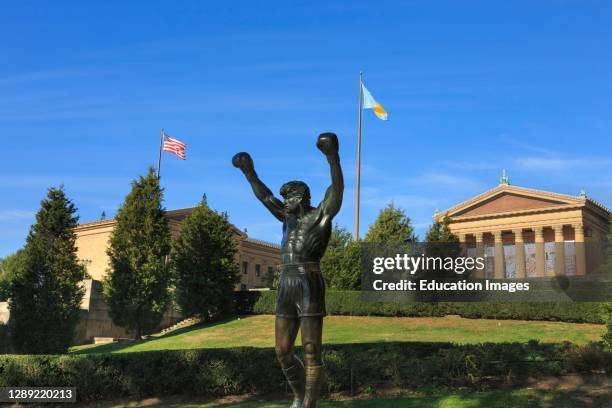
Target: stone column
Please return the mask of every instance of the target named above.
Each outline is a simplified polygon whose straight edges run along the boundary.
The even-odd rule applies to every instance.
[[[545,255],[544,242],[543,227],[534,228],[535,236],[536,260],[536,277],[543,277],[545,274]]]
[[[458,235],[459,239],[461,252],[461,256],[467,256],[467,234],[463,233],[459,233]]]
[[[555,226],[553,227],[555,234],[555,250],[554,271],[555,275],[560,276],[565,274],[565,242],[563,232],[563,226]]]
[[[522,279],[526,278],[525,251],[522,228],[514,230],[515,244],[515,252],[516,272],[516,276],[518,279]]]
[[[580,224],[573,225],[575,237],[576,275],[581,276],[586,274],[586,252],[584,234],[584,225]]]
[[[503,279],[505,274],[504,273],[505,266],[503,248],[502,235],[502,231],[493,232],[494,236],[495,254],[495,260],[494,279]]]
[[[484,260],[484,233],[480,232],[473,234],[475,235],[476,243],[476,257],[479,258],[483,258]],[[484,268],[482,269],[477,269],[476,273],[475,274],[476,278],[484,278],[485,276],[485,270]]]

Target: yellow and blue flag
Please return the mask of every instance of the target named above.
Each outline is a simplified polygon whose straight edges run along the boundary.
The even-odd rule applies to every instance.
[[[380,119],[385,121],[388,120],[388,114],[382,106],[374,99],[372,95],[367,89],[362,82],[363,98],[363,109],[372,109],[375,115]]]

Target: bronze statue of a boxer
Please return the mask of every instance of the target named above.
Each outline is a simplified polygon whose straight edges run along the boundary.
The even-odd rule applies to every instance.
[[[253,162],[249,154],[242,152],[233,157],[232,163],[244,173],[256,196],[275,217],[283,223],[283,235],[281,251],[280,277],[276,307],[275,344],[276,355],[294,395],[294,400],[290,408],[310,408],[316,406],[323,375],[321,356],[322,330],[323,318],[326,314],[325,305],[325,283],[320,270],[320,260],[326,249],[332,230],[332,219],[340,209],[343,195],[344,183],[339,160],[337,135],[331,133],[322,133],[317,140],[317,146],[325,155],[330,166],[332,183],[328,189],[322,202],[316,207],[311,207],[309,187],[302,181],[291,181],[283,185],[279,191],[285,202],[275,197],[271,191],[258,177],[254,169]],[[294,354],[294,344],[300,325],[304,352],[304,365]]]

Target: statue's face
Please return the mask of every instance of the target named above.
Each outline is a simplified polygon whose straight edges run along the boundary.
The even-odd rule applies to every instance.
[[[284,209],[287,214],[295,214],[299,213],[303,199],[302,195],[297,193],[293,193],[286,196],[284,200]]]

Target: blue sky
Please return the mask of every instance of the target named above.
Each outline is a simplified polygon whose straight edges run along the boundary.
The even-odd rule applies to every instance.
[[[0,73],[0,126],[5,136],[0,167],[0,257],[20,248],[47,187],[62,184],[77,206],[82,221],[96,220],[103,211],[112,216],[129,190],[131,180],[156,162],[160,128],[188,144],[187,162],[167,154],[163,157],[162,178],[168,209],[193,206],[205,192],[212,207],[229,212],[231,221],[254,237],[279,242],[280,226],[255,199],[242,175],[229,164],[234,152],[250,151],[260,176],[276,192],[284,181],[300,178],[311,185],[313,201],[319,201],[329,183],[327,163],[315,146],[317,134],[332,130],[339,135],[346,182],[345,202],[337,220],[352,231],[354,210],[358,73],[363,69],[367,87],[390,114],[389,122],[380,122],[370,111],[365,112],[362,166],[362,233],[390,200],[405,209],[422,236],[436,208],[444,209],[497,185],[502,168],[507,168],[512,184],[569,194],[585,189],[588,195],[608,206],[612,205],[612,52],[612,3],[603,1],[487,1],[273,2],[170,2],[16,2],[4,5]]]

